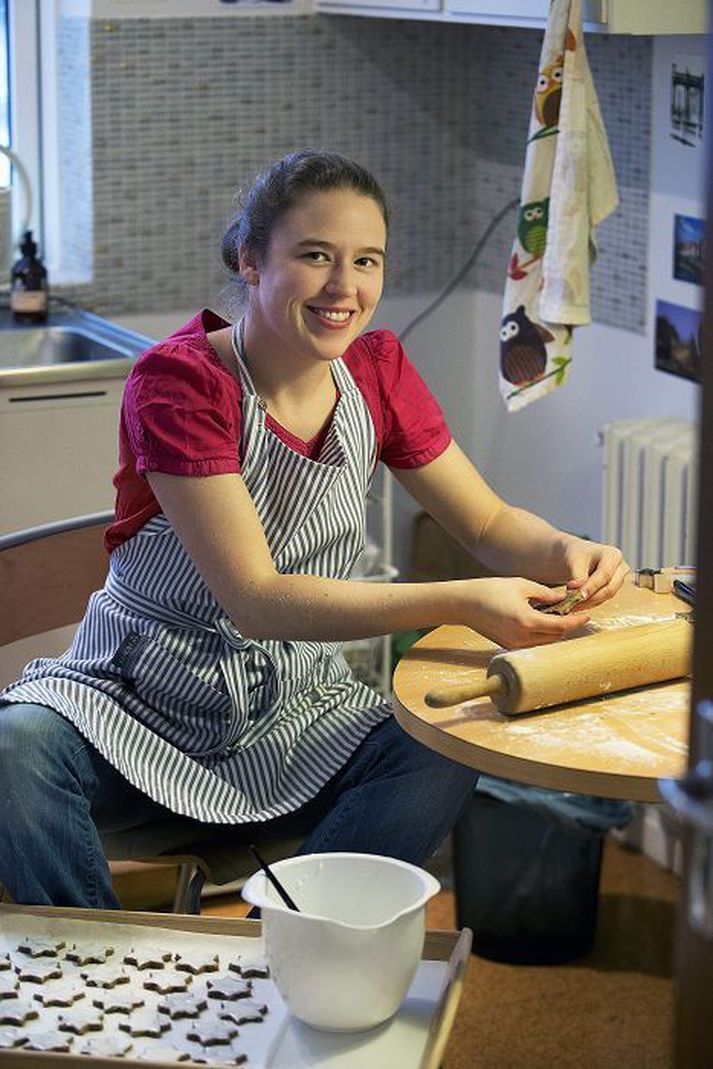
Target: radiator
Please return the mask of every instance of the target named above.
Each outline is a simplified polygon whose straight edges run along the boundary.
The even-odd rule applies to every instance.
[[[694,423],[675,419],[631,419],[611,422],[601,429],[602,459],[602,540],[620,546],[628,563],[635,568],[695,564],[696,501],[697,491],[697,428]]]

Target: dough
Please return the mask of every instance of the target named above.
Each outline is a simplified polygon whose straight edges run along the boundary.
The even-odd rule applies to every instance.
[[[546,614],[565,615],[569,614],[575,606],[585,600],[580,589],[568,591],[561,601],[554,604],[537,604],[533,607]]]

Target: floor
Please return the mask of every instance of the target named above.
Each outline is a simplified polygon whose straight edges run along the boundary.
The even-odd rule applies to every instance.
[[[442,1069],[671,1069],[672,998],[672,947],[678,879],[647,858],[613,841],[606,842],[600,887],[598,927],[594,950],[586,957],[565,966],[510,966],[471,956],[464,992]],[[441,892],[430,905],[427,922],[430,929],[455,927],[453,892]],[[232,896],[231,900],[210,899],[204,904],[203,914],[244,915],[245,907]]]
[[[678,879],[643,856],[611,842],[606,847],[601,880],[597,937],[593,951],[586,957],[566,966],[526,967],[497,964],[473,956],[467,977],[464,995],[449,1044],[443,1069],[670,1069],[672,1062],[672,955]],[[453,923],[452,900],[436,903],[431,924]]]

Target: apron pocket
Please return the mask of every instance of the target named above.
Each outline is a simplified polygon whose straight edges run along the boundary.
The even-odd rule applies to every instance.
[[[230,734],[226,742],[231,749],[241,749],[252,744],[269,730],[276,720],[282,700],[281,676],[274,655],[261,644],[244,640],[241,649],[230,648],[221,662],[221,667],[228,692],[233,696],[233,717]]]
[[[206,756],[222,749],[231,731],[233,708],[229,695],[201,679],[193,669],[175,653],[170,651],[155,638],[139,633],[130,633],[121,643],[112,658],[112,665],[138,702],[131,704],[130,711],[143,723],[167,741],[191,756]]]

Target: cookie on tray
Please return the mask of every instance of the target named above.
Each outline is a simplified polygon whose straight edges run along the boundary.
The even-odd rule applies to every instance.
[[[144,1015],[146,1016],[133,1015],[127,1019],[119,1022],[119,1029],[134,1037],[159,1038],[171,1028],[170,1020],[157,1014],[154,1016]]]
[[[247,1062],[247,1055],[243,1052],[236,1049],[231,1046],[214,1047],[209,1050],[197,1052],[191,1052],[190,1056],[192,1061],[199,1064],[205,1064],[213,1066],[236,1066],[241,1065]]]
[[[38,1052],[69,1052],[71,1048],[72,1038],[67,1033],[56,1030],[51,1030],[46,1032],[29,1034],[23,1049]]]
[[[158,1004],[158,1013],[167,1015],[172,1020],[196,1018],[207,1008],[207,999],[199,994],[187,993],[185,994],[174,994],[165,996]]]
[[[65,957],[80,966],[84,966],[92,964],[105,964],[107,960],[114,952],[114,946],[92,946],[80,947],[76,944],[73,944],[66,950]]]
[[[92,996],[92,1004],[108,1014],[121,1013],[126,1015],[145,1005],[145,1000],[139,995],[135,994],[131,991],[121,990],[115,991],[100,991]]]
[[[84,970],[80,973],[81,977],[85,980],[87,986],[93,988],[112,989],[119,985],[125,984],[130,982],[130,976],[128,972],[120,966],[113,967],[99,967],[94,969]]]
[[[193,1040],[207,1047],[229,1044],[238,1034],[238,1029],[232,1024],[226,1021],[221,1021],[209,1023],[204,1023],[199,1021],[192,1024],[186,1034],[188,1039]]]
[[[229,970],[237,973],[246,979],[251,978],[269,978],[270,974],[269,966],[265,958],[240,958],[236,961],[230,962],[228,966]]]
[[[19,952],[32,958],[43,957],[49,957],[56,958],[61,950],[66,946],[65,941],[41,936],[27,936],[18,944],[17,949]]]
[[[189,973],[176,974],[166,971],[163,973],[153,974],[149,974],[143,982],[143,987],[147,990],[154,991],[162,995],[186,993],[193,982],[193,976]]]
[[[55,979],[60,979],[64,976],[60,963],[55,960],[29,960],[16,965],[16,972],[19,980],[24,983],[43,984]]]
[[[80,982],[75,981],[64,985],[59,986],[55,985],[49,990],[41,990],[35,993],[34,998],[46,1007],[53,1007],[64,1008],[72,1006],[75,1002],[85,997],[84,989]]]
[[[28,1021],[38,1018],[39,1013],[36,1007],[28,1000],[20,998],[16,1000],[7,1000],[4,1005],[0,1003],[0,1027],[9,1026],[21,1027]]]
[[[104,1023],[104,1013],[93,1007],[72,1009],[71,1014],[58,1014],[58,1025],[60,1030],[78,1035],[82,1035],[87,1032],[101,1031]]]
[[[167,962],[171,961],[174,956],[172,952],[163,949],[155,948],[151,948],[143,951],[132,947],[129,952],[122,958],[124,963],[135,967],[140,970],[153,969],[161,969],[165,968]]]
[[[19,981],[15,975],[0,975],[0,1002],[7,999],[14,999],[18,997],[20,988]]]
[[[267,1005],[252,999],[246,999],[229,1006],[222,1005],[218,1015],[221,1020],[232,1022],[237,1025],[242,1025],[250,1023],[262,1023],[268,1011]]]
[[[123,1057],[132,1049],[133,1045],[130,1039],[116,1034],[110,1035],[103,1035],[93,1036],[83,1042],[81,1046],[76,1048],[80,1054],[93,1056],[96,1058]]]
[[[193,975],[209,972],[215,972],[219,970],[219,958],[217,953],[206,953],[204,954],[178,955],[178,959],[175,964],[176,971],[187,972]]]
[[[13,1027],[0,1027],[0,1050],[6,1050],[15,1048],[23,1045],[26,1040],[26,1034],[23,1030]]]
[[[193,1054],[186,1048],[181,1048],[161,1045],[160,1047],[145,1047],[136,1051],[136,1058],[142,1061],[150,1062],[179,1062],[195,1061]]]
[[[232,976],[225,976],[218,978],[208,978],[206,985],[208,998],[231,1001],[249,997],[252,993],[252,981]]]

